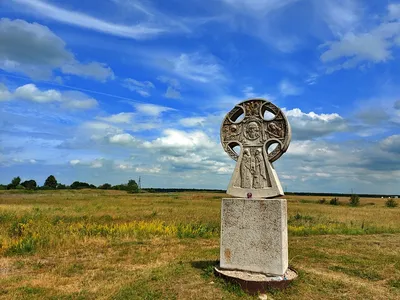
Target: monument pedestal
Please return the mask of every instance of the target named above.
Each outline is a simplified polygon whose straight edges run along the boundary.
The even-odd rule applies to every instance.
[[[269,287],[284,288],[297,276],[296,272],[288,268],[288,246],[287,223],[287,199],[257,199],[235,198],[223,198],[221,206],[221,230],[220,253],[220,267],[215,269],[216,274],[221,277],[232,280],[238,283],[248,292],[257,291],[263,292]]]
[[[226,198],[222,200],[221,215],[220,269],[246,271],[260,273],[270,276],[283,276],[288,268],[288,247],[287,224],[287,203],[285,199],[256,199],[234,198]]]

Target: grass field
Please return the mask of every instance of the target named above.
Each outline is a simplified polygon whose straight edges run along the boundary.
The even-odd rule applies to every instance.
[[[124,192],[96,190],[67,190],[34,192],[0,191],[0,299],[254,299],[242,293],[236,286],[226,284],[213,276],[212,270],[219,257],[220,200],[225,194],[210,193],[128,194]],[[344,205],[349,199],[340,199],[343,205],[318,204],[319,197],[288,196],[289,230],[289,253],[290,263],[299,273],[299,279],[288,289],[282,292],[271,291],[267,299],[400,299],[400,208],[386,208],[383,199],[361,199],[361,207],[351,207]]]

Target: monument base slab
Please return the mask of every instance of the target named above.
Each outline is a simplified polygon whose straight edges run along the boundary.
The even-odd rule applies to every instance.
[[[236,198],[223,198],[221,206],[221,232],[220,255],[220,269],[259,273],[269,276],[284,276],[288,268],[288,248],[287,225],[287,203],[286,199],[258,199]]]
[[[284,289],[288,287],[298,276],[297,272],[293,269],[289,268],[288,269],[283,276],[275,276],[271,277],[263,274],[257,273],[253,273],[242,271],[222,270],[224,269],[214,268],[214,274],[219,277],[229,282],[237,284],[246,292],[249,294],[254,295],[267,292],[268,290],[275,289]]]

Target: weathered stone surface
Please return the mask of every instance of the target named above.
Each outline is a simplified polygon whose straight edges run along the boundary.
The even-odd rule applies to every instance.
[[[285,199],[260,199],[226,198],[222,200],[221,215],[221,234],[220,257],[220,269],[237,270],[262,273],[271,276],[280,276],[284,275],[288,267],[287,212],[287,203]]]
[[[227,114],[221,126],[221,142],[225,151],[237,162],[234,172],[228,187],[227,193],[232,196],[243,197],[250,193],[255,197],[263,197],[267,198],[279,196],[284,194],[277,175],[272,164],[276,160],[288,149],[291,137],[291,129],[286,117],[280,109],[272,103],[262,99],[251,99],[238,104]],[[264,119],[266,111],[273,115],[273,119]],[[238,145],[240,148],[240,154],[236,153],[234,149]],[[272,145],[276,145],[276,148],[270,151]]]

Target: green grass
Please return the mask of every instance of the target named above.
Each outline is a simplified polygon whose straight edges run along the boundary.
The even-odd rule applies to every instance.
[[[0,190],[0,299],[257,299],[243,293],[236,285],[230,285],[214,276],[213,269],[219,262],[220,199],[226,195],[215,193],[201,193],[131,194],[115,191],[66,190],[62,191],[37,191],[30,193]],[[268,296],[273,299],[395,299],[400,297],[400,223],[398,219],[400,207],[388,208],[382,199],[361,199],[359,207],[349,207],[347,198],[339,199],[343,205],[318,204],[319,197],[301,197],[289,196],[288,201],[289,251],[290,264],[298,271],[300,276],[293,286],[284,291],[271,291]]]

